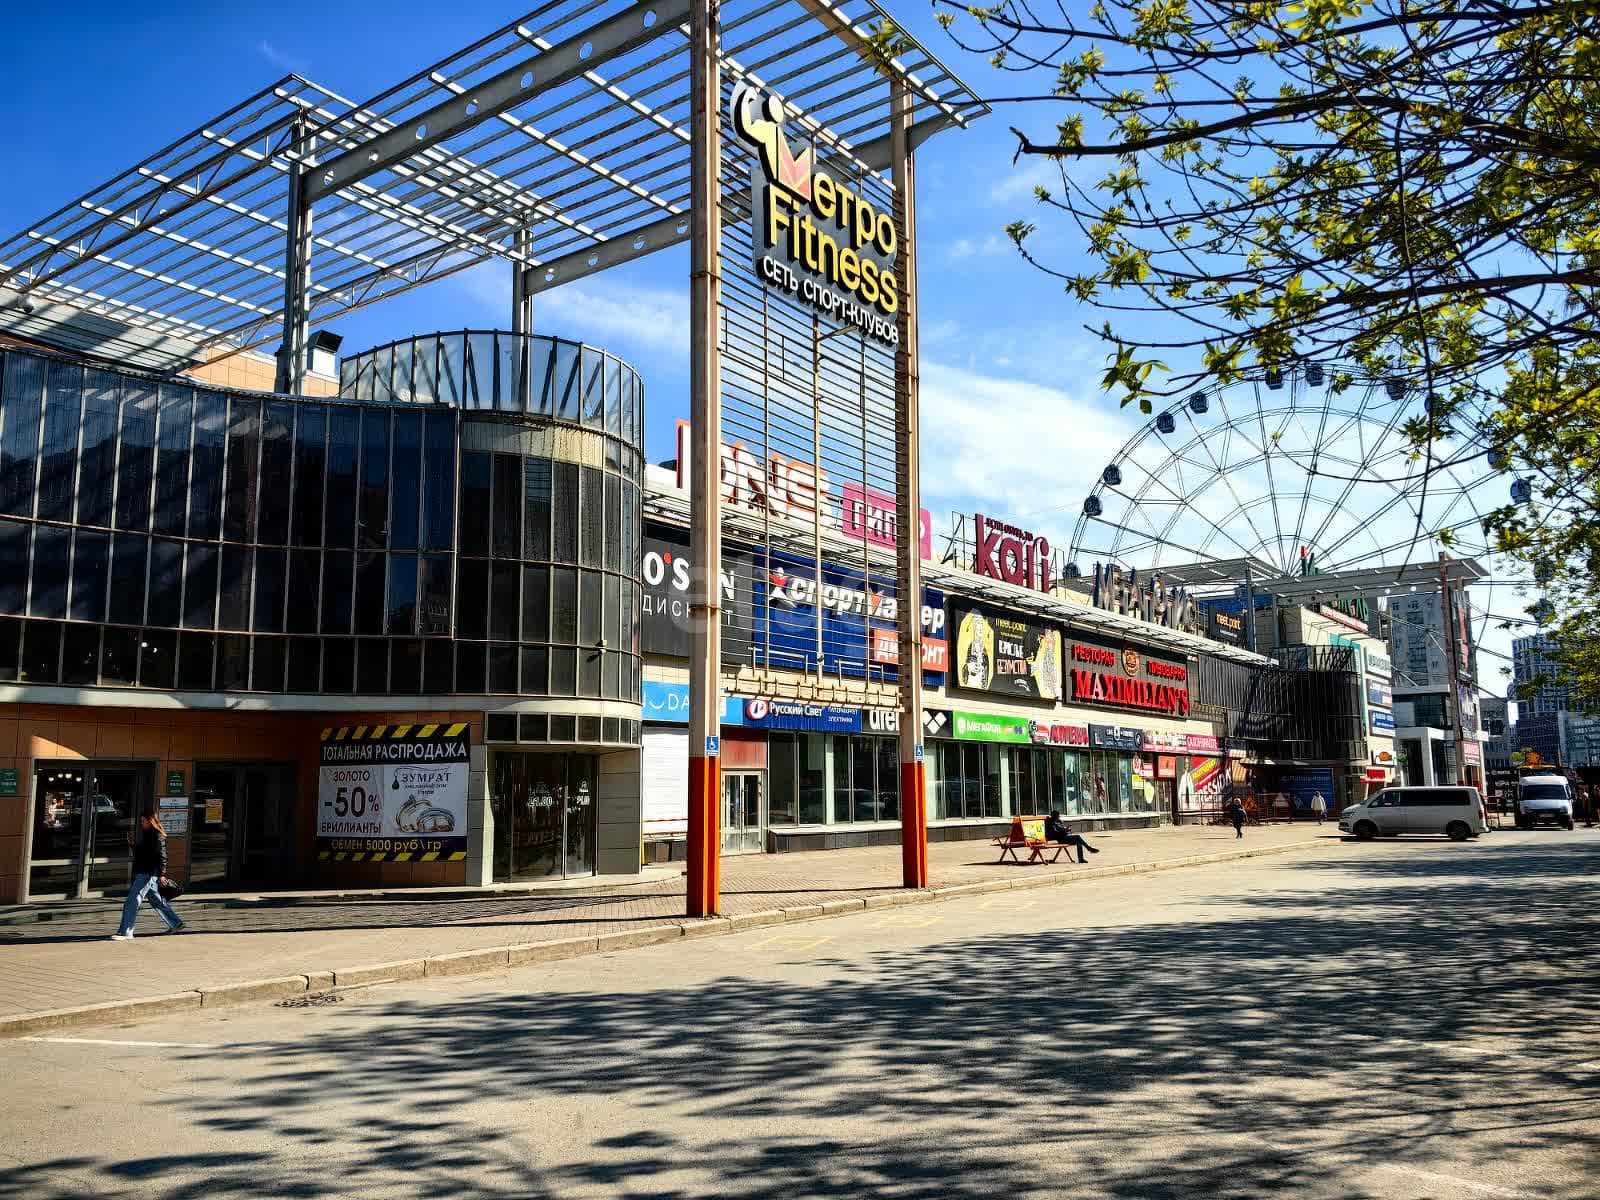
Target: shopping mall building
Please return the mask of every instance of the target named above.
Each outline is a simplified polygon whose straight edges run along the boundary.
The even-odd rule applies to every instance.
[[[671,468],[647,467],[640,447],[645,387],[629,364],[600,350],[540,336],[459,332],[409,340],[344,358],[338,396],[291,396],[232,389],[12,343],[0,350],[0,554],[17,567],[0,578],[0,801],[7,816],[0,867],[6,901],[117,889],[126,883],[128,825],[147,801],[160,804],[178,868],[196,888],[455,884],[625,873],[679,852],[686,818],[688,499]],[[921,605],[931,839],[988,837],[1016,816],[1058,809],[1099,827],[1201,819],[1272,756],[1237,734],[1266,661],[1181,619],[1124,594],[1118,604],[1049,579],[1047,590],[937,560],[930,544]],[[894,760],[897,599],[842,531],[827,537],[820,580],[805,529],[740,544],[735,509],[724,553],[723,845],[729,854],[896,842],[900,829]]]
[[[688,818],[692,479],[720,506],[721,725],[693,757],[720,756],[723,854],[897,842],[903,773],[925,762],[930,839],[982,838],[1053,807],[1095,827],[1206,819],[1238,787],[1356,790],[1388,770],[1370,760],[1359,654],[1329,644],[1275,667],[1235,618],[1203,612],[1181,588],[1109,572],[1094,585],[1003,515],[973,516],[973,535],[901,537],[897,505],[916,513],[915,147],[985,112],[981,101],[909,37],[885,58],[874,0],[547,5],[360,104],[290,75],[0,244],[0,904],[122,890],[129,880],[128,835],[143,808],[155,805],[169,834],[172,870],[193,889],[459,885],[628,874],[681,854]],[[691,358],[718,396],[722,485],[690,475],[687,432],[670,467],[646,465],[644,379],[609,351],[535,332],[535,298],[546,290],[685,243],[691,247]],[[510,271],[511,331],[410,336],[336,359],[346,314],[395,293],[494,262]],[[921,737],[900,742],[899,655],[920,626]],[[1305,764],[1331,773],[1289,786],[1283,774]]]

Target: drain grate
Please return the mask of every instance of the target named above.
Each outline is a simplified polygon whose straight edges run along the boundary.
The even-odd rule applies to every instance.
[[[320,992],[293,997],[277,1002],[275,1006],[287,1008],[305,1008],[325,1006],[342,1002],[343,996],[335,992]]]

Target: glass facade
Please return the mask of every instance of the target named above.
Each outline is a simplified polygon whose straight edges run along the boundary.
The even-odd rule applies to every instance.
[[[425,376],[435,392],[385,393],[389,403],[351,403],[233,393],[11,351],[0,362],[0,599],[0,681],[185,690],[384,695],[502,694],[638,701],[640,672],[637,637],[642,388],[631,370],[599,371],[598,465],[584,466],[535,456],[457,450],[475,418],[429,399],[455,400],[439,389],[444,350]],[[615,432],[604,418],[612,385],[618,390]]]
[[[885,737],[773,732],[768,735],[768,824],[772,826],[814,825],[831,823],[891,822],[899,820],[899,777],[897,740]]]
[[[1114,752],[1009,746],[989,743],[941,741],[928,744],[928,789],[933,801],[931,816],[935,820],[996,819],[1019,815],[1044,815],[1055,809],[1066,816],[1152,815],[1157,812],[1155,783],[1143,776],[1138,768],[1154,761],[1151,757]]]

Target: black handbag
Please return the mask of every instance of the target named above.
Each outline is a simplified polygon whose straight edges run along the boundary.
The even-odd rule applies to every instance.
[[[158,884],[158,891],[162,898],[168,901],[174,900],[182,896],[186,889],[181,883],[169,877],[162,876]]]

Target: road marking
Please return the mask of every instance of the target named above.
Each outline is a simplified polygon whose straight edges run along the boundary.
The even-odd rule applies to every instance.
[[[945,920],[944,915],[935,915],[914,919],[909,914],[901,913],[895,913],[883,917],[868,926],[873,929],[880,929],[892,927],[905,928],[928,928]]]
[[[781,950],[802,951],[814,949],[834,940],[833,936],[829,935],[805,938],[792,935],[781,935],[767,938],[748,947],[749,950],[754,951],[769,947]]]
[[[1003,908],[1009,911],[1019,911],[1028,909],[1036,906],[1038,902],[1036,899],[1022,899],[1006,896],[990,898],[981,902],[980,908],[985,909]]]
[[[211,1049],[216,1048],[214,1044],[187,1043],[173,1042],[61,1037],[27,1036],[18,1040],[35,1042],[136,1047]]]

